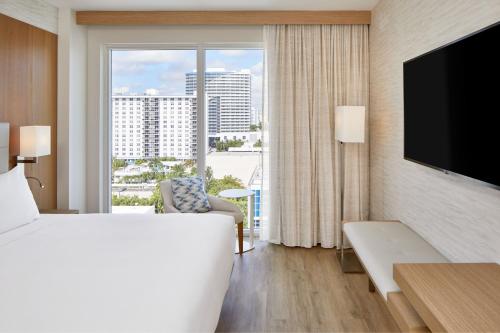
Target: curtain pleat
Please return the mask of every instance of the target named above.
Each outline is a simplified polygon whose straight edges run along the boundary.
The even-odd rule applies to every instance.
[[[264,36],[266,55],[266,96],[269,121],[269,219],[265,227],[267,240],[290,246],[312,247],[319,244],[330,249],[338,244],[340,235],[340,177],[339,145],[334,138],[334,109],[336,105],[363,105],[368,107],[368,25],[273,25],[264,27]],[[349,144],[345,152],[345,193],[344,210],[346,219],[361,220],[368,218],[368,141],[363,144]]]

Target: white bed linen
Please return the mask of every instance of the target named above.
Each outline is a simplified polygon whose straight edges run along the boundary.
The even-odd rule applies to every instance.
[[[33,223],[0,235],[0,332],[207,332],[215,330],[232,269],[234,246],[234,222],[232,217],[219,215],[169,214],[149,216],[127,215],[90,214],[86,215],[44,215]]]

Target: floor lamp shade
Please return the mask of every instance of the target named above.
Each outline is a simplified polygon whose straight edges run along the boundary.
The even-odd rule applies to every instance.
[[[20,156],[25,157],[38,157],[52,154],[51,153],[51,139],[50,126],[21,126],[20,129]]]
[[[365,138],[365,106],[337,106],[335,109],[335,136],[338,141],[349,143],[363,143]]]

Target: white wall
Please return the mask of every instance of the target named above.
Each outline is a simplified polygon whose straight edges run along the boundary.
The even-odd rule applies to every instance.
[[[104,93],[107,86],[107,77],[104,72],[107,68],[106,59],[106,46],[129,44],[135,44],[140,47],[158,45],[212,43],[222,44],[227,43],[262,43],[262,27],[258,26],[173,26],[151,27],[105,27],[93,26],[88,28],[88,97],[87,120],[87,207],[89,212],[104,212],[106,208],[105,197],[106,179],[105,168],[109,167],[109,149],[107,136],[109,135],[108,120],[104,107],[106,102]]]
[[[500,0],[381,0],[372,13],[372,23],[370,29],[370,74],[371,192],[371,219],[399,219],[409,225],[451,260],[457,262],[500,261],[500,191],[488,187],[473,180],[454,175],[450,175],[407,161],[403,159],[403,61],[407,60],[457,39],[500,20]]]
[[[65,209],[78,209],[81,213],[86,212],[86,116],[87,90],[87,27],[76,25],[74,12],[67,8],[60,8],[59,13],[58,66],[58,201],[58,208]]]
[[[37,27],[48,31],[57,34],[58,30],[58,11],[57,7],[51,5],[42,0],[0,0],[0,13],[11,17]]]

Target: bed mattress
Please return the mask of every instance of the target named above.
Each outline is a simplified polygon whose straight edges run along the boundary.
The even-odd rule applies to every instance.
[[[233,262],[234,238],[234,220],[229,216],[192,214],[134,215],[89,214],[85,215],[44,215],[37,221],[0,235],[0,332],[210,332],[216,329],[223,300],[228,287]]]

